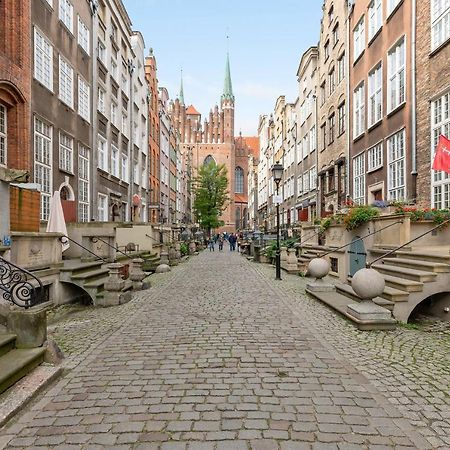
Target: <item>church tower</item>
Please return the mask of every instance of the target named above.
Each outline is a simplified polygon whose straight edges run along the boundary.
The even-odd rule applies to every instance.
[[[223,134],[222,138],[224,143],[230,143],[234,142],[234,116],[235,98],[233,94],[229,57],[229,53],[227,53],[225,72],[224,88],[223,93],[221,97],[221,107],[223,114]]]

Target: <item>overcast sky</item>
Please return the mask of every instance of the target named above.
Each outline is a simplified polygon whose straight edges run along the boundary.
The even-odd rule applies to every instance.
[[[259,115],[271,113],[278,95],[286,95],[288,101],[294,101],[297,94],[296,73],[301,55],[307,49],[318,42],[319,36],[322,0],[123,0],[133,23],[133,29],[141,31],[144,37],[147,50],[152,46],[157,59],[159,84],[168,88],[171,97],[175,98],[179,91],[181,67],[183,71],[185,100],[186,104],[194,104],[204,118],[213,106],[220,101],[223,85],[228,36],[233,87],[236,100],[236,136],[241,129],[244,135],[256,135]]]

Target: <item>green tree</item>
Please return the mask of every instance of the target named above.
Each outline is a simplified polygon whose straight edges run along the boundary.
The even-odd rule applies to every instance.
[[[210,163],[202,165],[199,169],[197,177],[194,178],[193,183],[194,203],[193,207],[195,215],[201,227],[207,231],[210,236],[211,230],[224,225],[224,221],[220,220],[221,213],[225,210],[229,199],[228,194],[228,185],[227,170],[224,164],[217,165],[212,160]]]

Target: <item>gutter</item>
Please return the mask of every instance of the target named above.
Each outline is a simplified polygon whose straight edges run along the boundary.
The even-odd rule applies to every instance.
[[[416,10],[416,0],[411,1],[412,7],[412,27],[411,50],[411,82],[412,90],[411,108],[412,112],[411,117],[411,160],[412,164],[411,175],[413,176],[412,187],[413,200],[416,202],[417,198],[417,127],[416,121],[417,117],[416,106],[416,27],[417,23]]]

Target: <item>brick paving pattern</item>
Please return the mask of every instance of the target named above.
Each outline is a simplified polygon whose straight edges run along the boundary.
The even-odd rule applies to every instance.
[[[0,432],[0,447],[11,449],[65,449],[252,450],[337,449],[450,449],[449,364],[450,345],[448,333],[427,333],[403,329],[393,332],[365,333],[356,330],[344,320],[304,294],[305,279],[283,274],[283,281],[275,283],[272,268],[251,263],[241,256],[227,252],[205,252],[167,274],[150,277],[154,287],[137,295],[129,304],[107,309],[61,309],[67,314],[56,318],[50,332],[66,351],[67,375],[44,394],[19,418]]]

